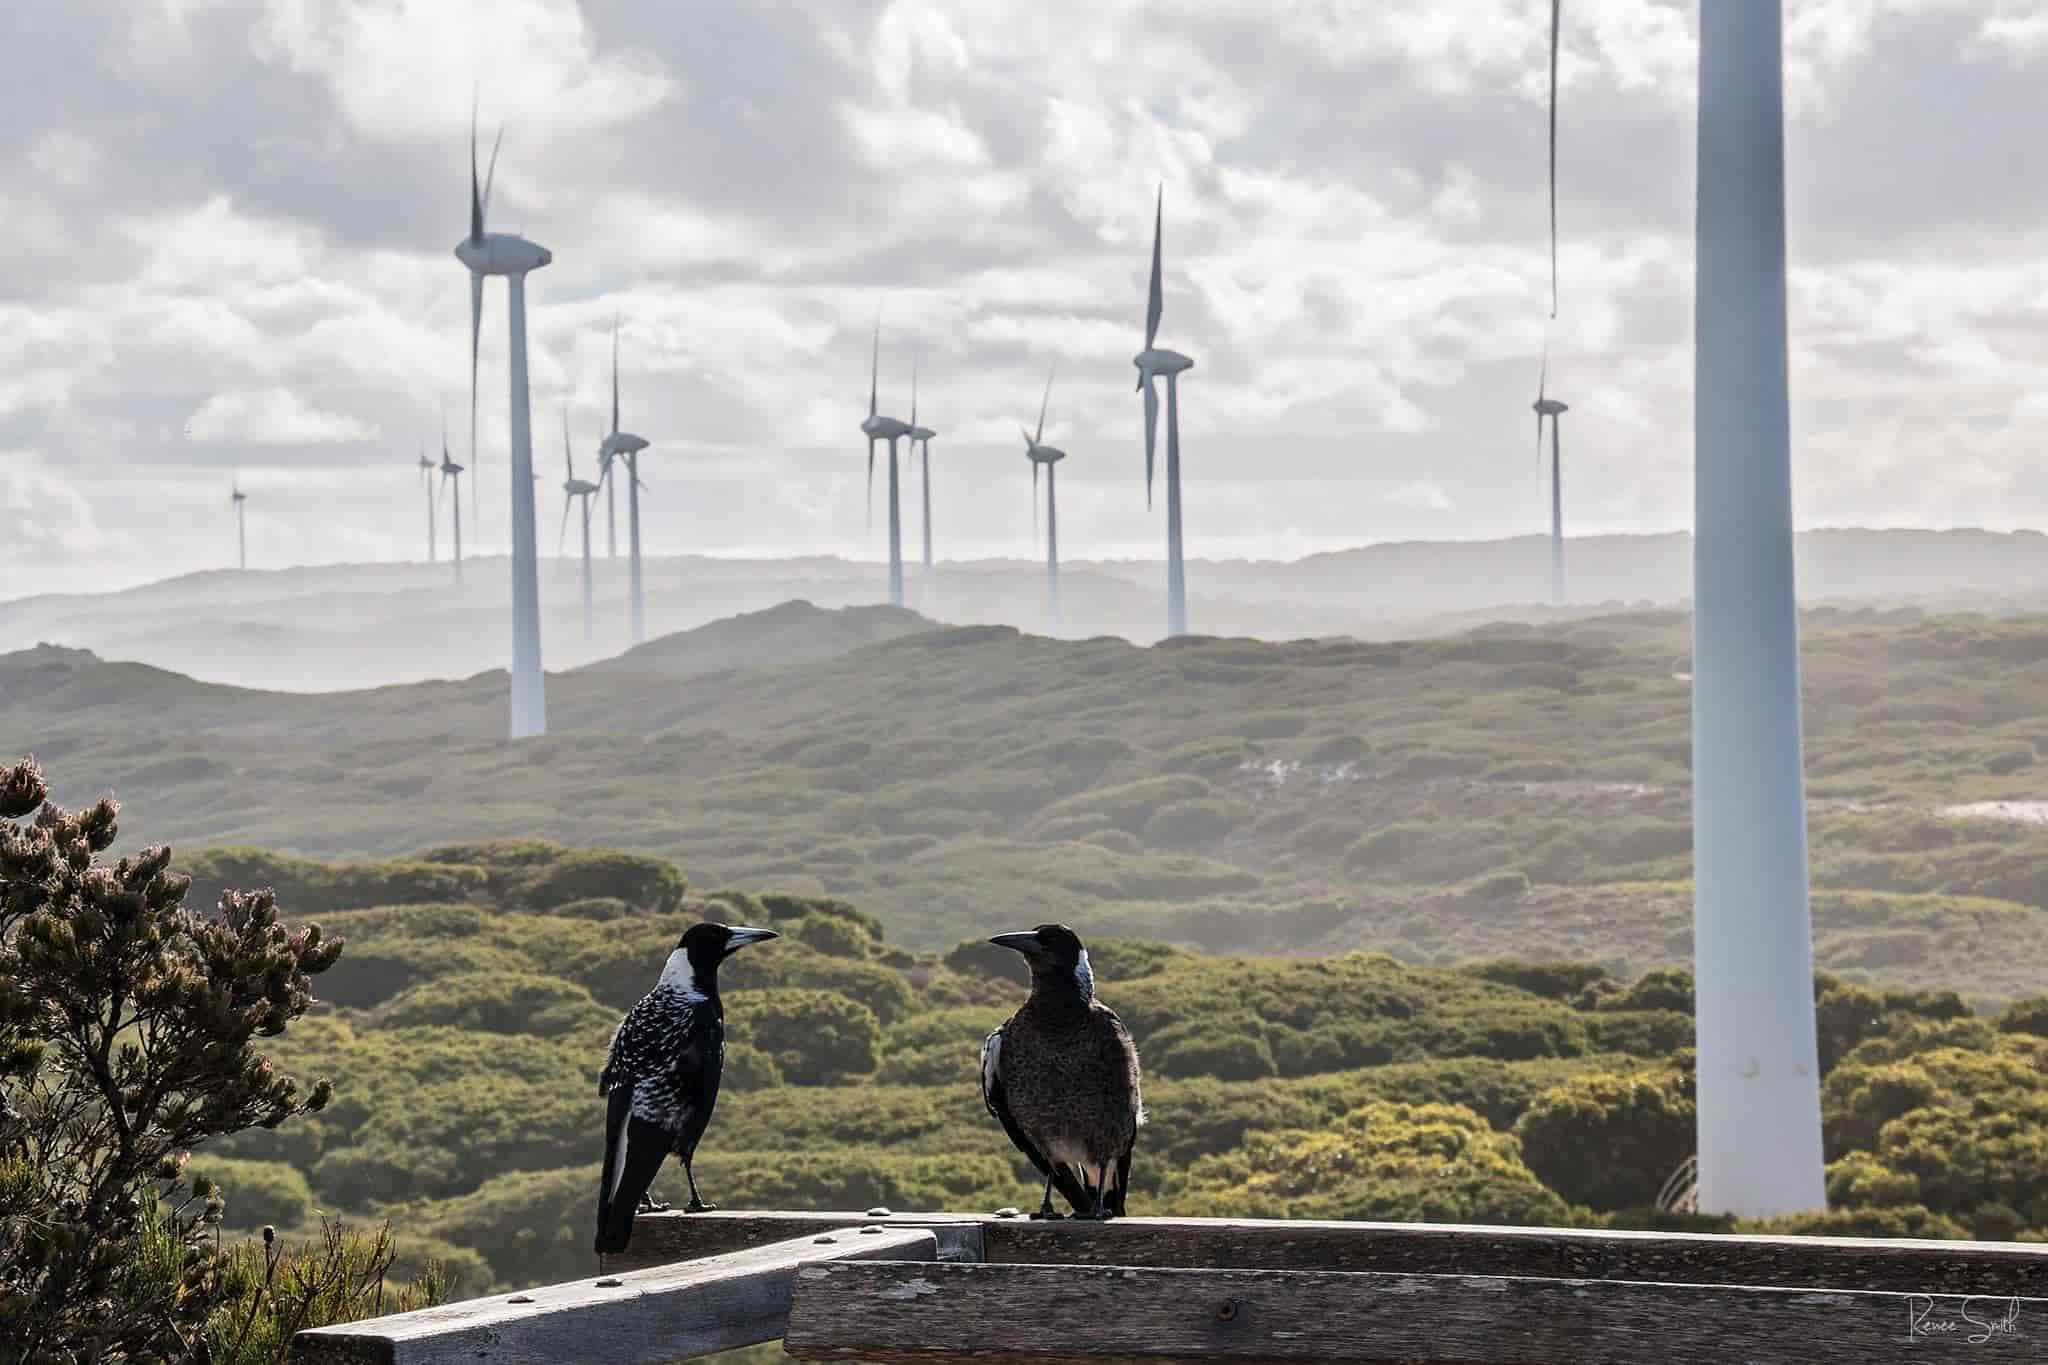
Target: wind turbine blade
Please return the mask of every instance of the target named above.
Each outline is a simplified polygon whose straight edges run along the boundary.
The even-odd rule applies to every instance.
[[[877,316],[874,331],[871,361],[871,386],[869,418],[877,416],[879,359],[879,334],[880,308],[878,304]],[[872,444],[869,455],[872,461]]]
[[[870,436],[868,444],[867,514],[867,529],[872,530],[873,492],[873,486],[875,455],[875,439]]]
[[[477,107],[473,96],[470,155],[472,187],[470,229],[470,241],[476,243],[482,240],[484,229],[482,201],[477,172],[476,141]]]
[[[481,199],[478,209],[478,222],[480,227],[487,222],[489,203],[495,171],[495,165],[502,142],[503,130],[502,125],[494,140],[493,150],[484,180]]]
[[[1041,411],[1039,417],[1037,435],[1033,438],[1032,445],[1038,445],[1042,439],[1043,428],[1053,377],[1052,369],[1049,369],[1048,380],[1045,392],[1042,398]]]
[[[1032,464],[1033,486],[1032,495],[1034,550],[1034,556],[1039,544],[1040,534],[1037,496],[1038,488],[1039,462],[1034,460]]]
[[[917,424],[917,399],[919,356],[918,351],[914,349],[913,356],[913,402],[910,425],[914,428]]]
[[[571,445],[567,409],[564,405],[563,412],[563,428],[566,472],[569,480],[574,481],[573,453]]]
[[[1549,83],[1550,106],[1549,111],[1549,194],[1552,278],[1552,303],[1551,316],[1555,318],[1557,311],[1557,212],[1556,208],[1557,106],[1558,66],[1561,15],[1561,0],[1552,0],[1552,14]]]
[[[612,424],[611,428],[613,435],[619,432],[619,406],[618,355],[618,337],[619,321],[618,316],[615,312],[613,339],[613,385]]]
[[[1155,235],[1150,284],[1145,350],[1152,350],[1163,311],[1163,292],[1161,242],[1163,222],[1163,183],[1159,189],[1155,212]]]
[[[1155,385],[1149,382],[1144,385],[1145,405],[1145,447],[1147,504],[1149,510],[1152,505],[1157,424],[1159,403]]]
[[[560,533],[558,535],[558,554],[559,558],[565,545],[566,529],[571,504],[574,496],[565,495]]]

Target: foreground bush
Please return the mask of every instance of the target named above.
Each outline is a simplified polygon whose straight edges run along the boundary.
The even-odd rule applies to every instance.
[[[21,1358],[108,1361],[181,1355],[228,1289],[229,1264],[203,1234],[224,1208],[209,1178],[184,1179],[185,1156],[202,1141],[321,1109],[331,1093],[324,1081],[307,1092],[255,1048],[255,1039],[279,1036],[311,1003],[310,978],[333,964],[343,945],[310,926],[294,935],[279,922],[272,895],[224,892],[214,915],[202,916],[184,908],[188,880],[168,871],[169,849],[158,845],[110,865],[99,860],[116,836],[117,807],[110,799],[75,814],[46,805],[47,784],[33,759],[0,772],[0,1341]]]

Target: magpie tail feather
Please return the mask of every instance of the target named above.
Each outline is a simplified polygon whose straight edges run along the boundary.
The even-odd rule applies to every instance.
[[[595,1250],[600,1254],[619,1253],[627,1248],[637,1207],[651,1185],[673,1142],[668,1133],[631,1114],[630,1088],[615,1089],[608,1118],[605,1162],[600,1174]]]

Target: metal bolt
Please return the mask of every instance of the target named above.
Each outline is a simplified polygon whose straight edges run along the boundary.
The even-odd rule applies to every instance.
[[[860,1231],[863,1235],[873,1235],[878,1234],[883,1230],[878,1226],[871,1225],[863,1227]]]
[[[1232,1321],[1238,1316],[1240,1306],[1239,1301],[1232,1299],[1226,1299],[1216,1308],[1216,1316],[1219,1321],[1227,1322]]]
[[[891,1210],[885,1207],[878,1206],[866,1210],[866,1216],[870,1218],[887,1218],[891,1216]]]
[[[1013,1206],[1006,1206],[995,1211],[994,1216],[1000,1219],[1013,1219],[1021,1216],[1021,1210]]]
[[[620,1287],[622,1283],[618,1278],[606,1278],[595,1281],[595,1287]]]
[[[508,1299],[508,1303],[517,1304],[525,1304],[532,1303],[534,1300],[529,1296],[521,1294],[513,1296]]]
[[[819,1244],[831,1244],[836,1243],[836,1236],[828,1234],[826,1235],[820,1235],[814,1238],[814,1243]]]

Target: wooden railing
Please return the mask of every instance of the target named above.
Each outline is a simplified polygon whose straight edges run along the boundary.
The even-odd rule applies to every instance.
[[[648,1215],[636,1221],[633,1249],[591,1279],[298,1334],[292,1356],[303,1363],[588,1362],[592,1365],[646,1365],[780,1338],[795,1360],[1036,1362],[1040,1365],[1171,1360],[1389,1362],[1525,1365],[1644,1362],[1660,1365],[1819,1365],[1889,1361],[2048,1362],[2048,1245],[1637,1233],[1432,1225],[1134,1218],[1099,1224],[877,1211],[870,1214],[736,1213]]]

